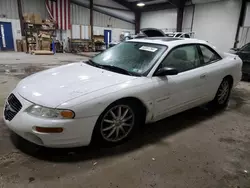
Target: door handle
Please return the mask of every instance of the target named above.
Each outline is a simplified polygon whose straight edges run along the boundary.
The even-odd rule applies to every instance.
[[[206,78],[206,74],[201,74],[203,75],[200,75],[201,80],[202,79]]]

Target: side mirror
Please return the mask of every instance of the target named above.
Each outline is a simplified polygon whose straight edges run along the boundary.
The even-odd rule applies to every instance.
[[[166,67],[162,68],[161,68],[156,71],[154,75],[157,76],[162,76],[173,75],[177,75],[178,74],[178,70],[174,68]]]
[[[229,50],[238,51],[239,51],[239,48],[232,48]]]

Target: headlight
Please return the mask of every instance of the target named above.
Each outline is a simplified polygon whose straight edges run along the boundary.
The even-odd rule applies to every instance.
[[[64,110],[48,108],[37,105],[32,105],[26,109],[26,112],[32,115],[46,118],[63,119],[70,119],[74,118],[75,115],[73,111],[69,110]]]

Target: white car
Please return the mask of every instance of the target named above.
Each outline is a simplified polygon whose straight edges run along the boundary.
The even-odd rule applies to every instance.
[[[48,147],[71,147],[89,145],[93,141],[112,143],[122,142],[131,136],[139,126],[145,123],[154,122],[185,110],[210,102],[218,108],[222,108],[226,106],[232,88],[241,80],[242,60],[236,55],[219,53],[213,46],[204,41],[193,39],[165,38],[158,38],[136,39],[122,43],[96,56],[89,61],[70,64],[43,71],[30,76],[22,80],[7,98],[4,111],[4,121],[10,129],[22,137],[36,144]]]

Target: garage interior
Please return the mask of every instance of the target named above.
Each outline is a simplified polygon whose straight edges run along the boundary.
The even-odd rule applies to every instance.
[[[234,188],[250,188],[250,84],[248,79],[240,82],[232,92],[228,106],[225,111],[214,112],[204,106],[192,109],[167,118],[156,123],[145,125],[135,137],[120,145],[113,147],[87,147],[64,149],[58,149],[39,147],[21,138],[9,131],[0,115],[0,187],[50,187],[119,188],[169,188],[173,187]],[[250,42],[250,0],[244,0],[0,0],[0,114],[3,114],[5,101],[10,92],[14,89],[19,81],[28,76],[43,70],[75,62],[86,61],[90,58],[116,44],[140,34],[143,28],[158,28],[166,34],[176,32],[191,33],[190,37],[207,41],[215,46],[222,52],[231,52],[242,47]]]

